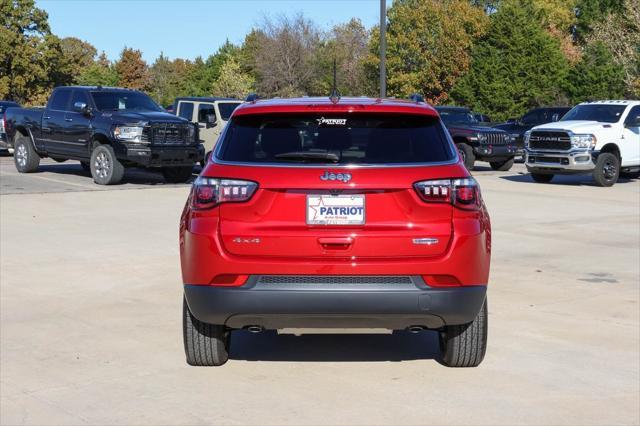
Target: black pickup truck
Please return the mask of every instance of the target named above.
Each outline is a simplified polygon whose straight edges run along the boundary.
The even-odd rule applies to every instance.
[[[493,127],[510,133],[518,149],[518,155],[524,156],[524,133],[536,126],[560,120],[571,108],[569,107],[542,107],[530,110],[519,119],[512,118],[506,122],[494,125]]]
[[[449,132],[468,170],[472,170],[476,160],[489,162],[492,169],[502,171],[507,171],[513,166],[516,148],[511,136],[505,131],[480,125],[469,108],[449,106],[438,106],[436,109]]]
[[[14,149],[14,161],[18,172],[25,173],[36,171],[41,158],[49,157],[57,161],[78,160],[86,170],[90,170],[96,184],[116,184],[122,179],[125,167],[137,167],[154,168],[160,170],[168,182],[185,182],[191,177],[194,164],[203,159],[204,149],[200,142],[197,127],[186,120],[166,112],[145,94],[137,91],[118,88],[94,87],[59,87],[54,90],[45,109],[8,108],[4,114],[7,139]]]

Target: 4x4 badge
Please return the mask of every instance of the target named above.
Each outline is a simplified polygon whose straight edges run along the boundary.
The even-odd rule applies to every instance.
[[[341,181],[345,183],[349,182],[351,180],[352,176],[351,174],[347,173],[334,173],[327,171],[325,171],[323,175],[320,176],[320,179],[324,181]]]

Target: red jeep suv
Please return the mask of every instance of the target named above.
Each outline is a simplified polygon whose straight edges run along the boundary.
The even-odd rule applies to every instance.
[[[183,328],[186,358],[189,365],[221,365],[227,361],[232,331],[237,329],[330,328],[375,328],[417,331],[427,329],[439,331],[443,363],[452,367],[479,366],[485,354],[487,338],[486,291],[489,273],[491,244],[490,220],[478,185],[465,168],[448,133],[435,110],[425,102],[360,98],[302,98],[251,101],[236,109],[206,167],[194,183],[181,218],[179,239],[184,287]]]

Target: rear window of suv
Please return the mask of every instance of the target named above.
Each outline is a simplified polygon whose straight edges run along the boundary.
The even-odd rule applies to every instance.
[[[366,114],[334,116],[320,115],[248,115],[234,118],[228,127],[218,155],[219,159],[230,162],[255,163],[377,164],[432,163],[446,162],[455,159],[455,154],[444,128],[438,118],[425,116]]]

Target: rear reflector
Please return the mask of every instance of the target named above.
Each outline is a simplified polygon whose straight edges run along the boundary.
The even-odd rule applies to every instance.
[[[423,275],[422,277],[427,285],[434,287],[445,287],[460,286],[461,284],[459,280],[455,277],[451,275]]]
[[[223,274],[214,277],[214,278],[210,283],[211,285],[222,286],[240,286],[246,283],[248,279],[249,275]]]

